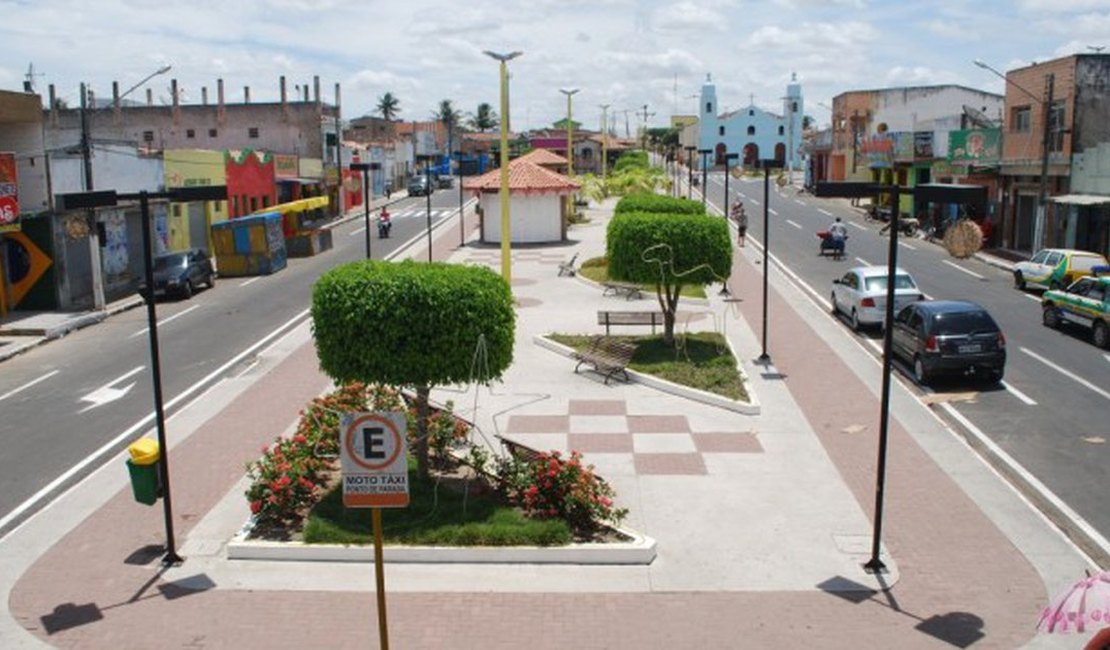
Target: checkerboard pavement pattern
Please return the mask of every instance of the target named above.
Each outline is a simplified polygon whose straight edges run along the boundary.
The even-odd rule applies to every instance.
[[[539,249],[532,250],[527,249],[523,250],[513,250],[510,257],[514,263],[529,262],[545,265],[557,265],[566,261],[572,253],[565,250]],[[462,263],[492,266],[500,265],[500,251],[491,249],[487,251],[475,251],[462,260]]]
[[[576,450],[582,452],[587,461],[595,465],[600,475],[639,475],[705,476],[709,474],[705,460],[705,454],[741,454],[762,453],[763,449],[754,433],[747,431],[693,431],[685,415],[630,414],[624,399],[570,399],[564,413],[546,414],[510,415],[504,433],[505,437],[540,451],[556,449],[564,451]]]

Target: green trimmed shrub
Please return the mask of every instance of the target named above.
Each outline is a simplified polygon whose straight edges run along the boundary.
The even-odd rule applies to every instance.
[[[613,172],[618,174],[633,168],[638,168],[645,169],[651,166],[647,152],[640,150],[629,150],[620,155],[614,164],[613,168]]]
[[[705,214],[705,208],[702,202],[656,194],[636,193],[625,196],[619,201],[614,210],[614,214],[620,214],[634,212],[683,214]]]

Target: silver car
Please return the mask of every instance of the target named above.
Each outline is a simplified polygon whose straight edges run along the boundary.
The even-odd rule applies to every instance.
[[[833,314],[844,313],[849,319],[852,327],[855,331],[866,325],[883,325],[885,317],[888,271],[886,266],[853,267],[841,277],[833,280],[831,296]],[[914,279],[905,270],[898,268],[895,274],[895,313],[912,302],[925,299]]]

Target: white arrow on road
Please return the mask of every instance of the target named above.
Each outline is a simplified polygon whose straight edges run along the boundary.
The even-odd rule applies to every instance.
[[[113,385],[123,381],[143,370],[146,366],[140,366],[100,387],[80,398],[81,401],[92,403],[78,413],[84,413],[92,409],[117,400],[125,396],[134,386],[137,382],[132,382],[122,387],[116,389]]]

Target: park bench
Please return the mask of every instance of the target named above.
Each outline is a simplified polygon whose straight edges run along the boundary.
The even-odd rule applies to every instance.
[[[576,272],[574,264],[579,253],[575,253],[568,261],[560,263],[558,267],[558,276],[574,276]]]
[[[625,295],[627,299],[638,298],[644,297],[642,288],[639,284],[619,281],[607,281],[602,283],[604,288],[603,295],[608,295],[611,293],[614,295]]]
[[[541,458],[542,452],[523,444],[509,439],[495,433],[495,435],[502,447],[508,455],[520,461],[531,463]]]
[[[664,316],[662,312],[656,311],[616,311],[598,310],[598,324],[605,326],[607,336],[610,332],[610,325],[651,325],[653,335],[657,325],[662,326],[664,322]]]
[[[636,349],[635,344],[616,340],[607,336],[597,336],[592,340],[590,345],[586,350],[573,352],[572,358],[579,360],[574,370],[576,374],[583,364],[592,365],[595,371],[605,376],[604,384],[607,384],[610,378],[618,372],[624,375],[625,381],[630,381],[626,369]]]

